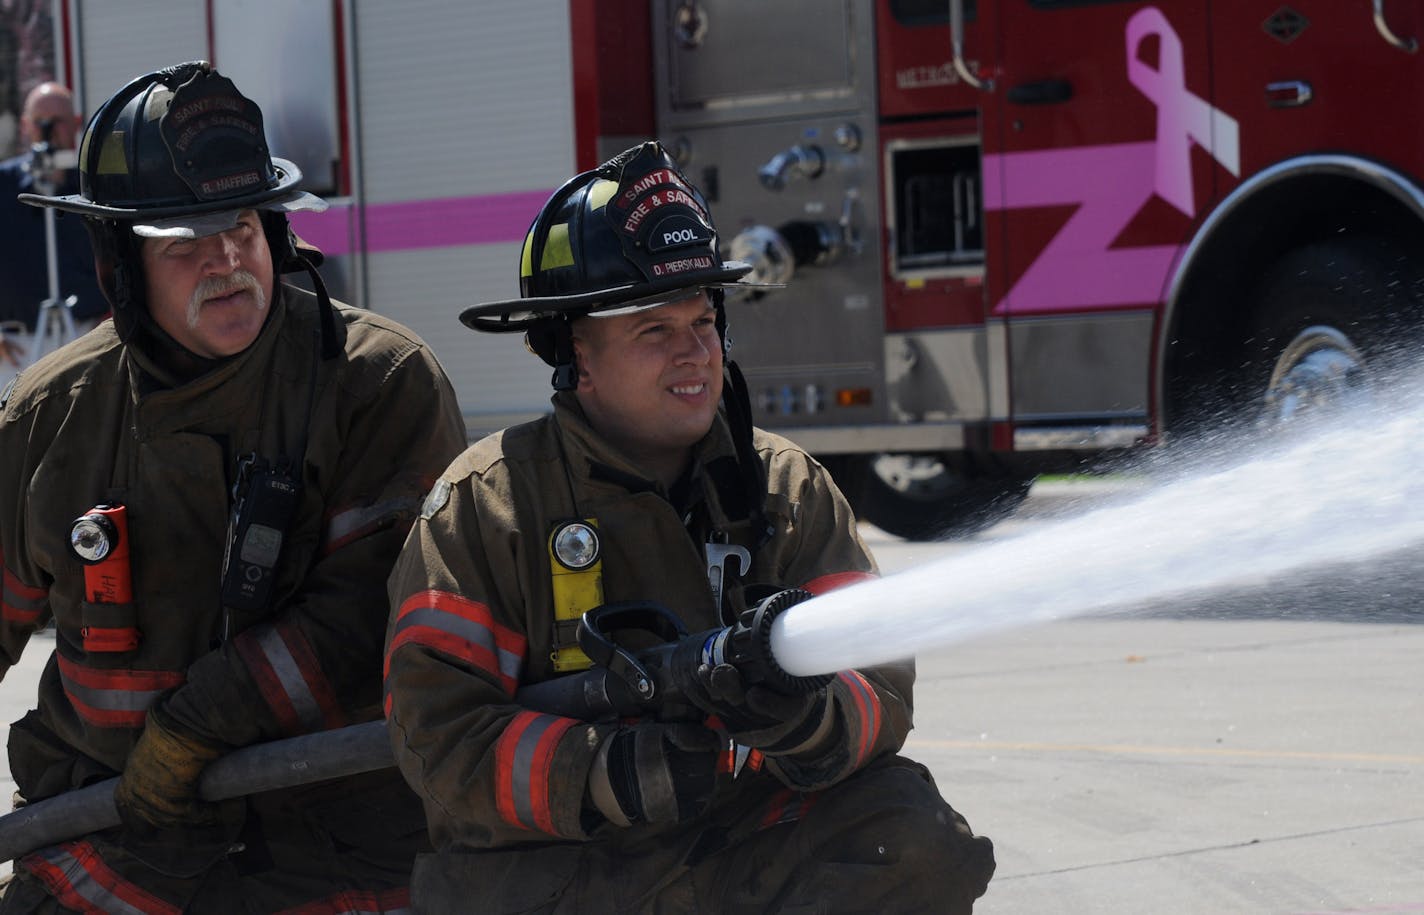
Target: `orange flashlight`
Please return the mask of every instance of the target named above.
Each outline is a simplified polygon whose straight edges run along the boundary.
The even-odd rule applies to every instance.
[[[99,504],[76,519],[71,527],[69,542],[71,552],[85,567],[85,596],[93,603],[127,604],[132,602],[132,591],[126,510],[122,504]]]

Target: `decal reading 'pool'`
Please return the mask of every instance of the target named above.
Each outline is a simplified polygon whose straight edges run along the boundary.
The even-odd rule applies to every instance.
[[[1240,176],[1238,122],[1186,89],[1182,40],[1158,8],[1145,8],[1132,17],[1125,28],[1128,81],[1157,106],[1155,141],[987,155],[983,163],[984,203],[986,211],[1078,204],[1078,208],[993,310],[996,314],[1074,310],[1085,307],[1142,304],[1160,297],[1166,275],[1182,246],[1168,245],[1110,248],[1113,241],[1155,193],[1187,216],[1195,216],[1190,149],[1193,141],[1204,147],[1230,174]],[[1159,69],[1153,70],[1139,58],[1139,47],[1152,36],[1159,40]]]

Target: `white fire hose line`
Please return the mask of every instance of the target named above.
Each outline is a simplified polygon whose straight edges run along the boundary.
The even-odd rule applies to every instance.
[[[1413,383],[1390,392],[1402,407],[1356,411],[1313,434],[1279,440],[1225,468],[1196,473],[1149,491],[1130,503],[1105,508],[977,547],[915,569],[826,594],[791,607],[772,623],[771,648],[776,661],[791,675],[806,676],[893,661],[993,631],[1268,580],[1285,574],[1385,556],[1424,544],[1424,465],[1419,454],[1424,435],[1424,400]]]

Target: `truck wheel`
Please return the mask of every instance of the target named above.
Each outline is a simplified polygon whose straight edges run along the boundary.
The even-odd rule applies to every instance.
[[[1286,429],[1321,412],[1360,401],[1361,396],[1368,396],[1370,385],[1365,358],[1347,334],[1335,326],[1315,323],[1300,330],[1280,351],[1270,368],[1260,406],[1257,423],[1264,430]]]
[[[1384,240],[1358,239],[1307,246],[1287,254],[1272,266],[1259,287],[1253,339],[1245,355],[1249,374],[1246,417],[1259,431],[1286,431],[1340,408],[1367,402],[1374,385],[1387,376],[1408,335],[1417,334],[1424,295],[1424,272],[1412,256]]]
[[[1007,475],[971,474],[955,470],[933,454],[882,454],[860,456],[854,479],[854,487],[847,495],[858,516],[891,534],[913,541],[935,540],[967,535],[989,526],[1013,512],[1025,499],[1033,479]]]

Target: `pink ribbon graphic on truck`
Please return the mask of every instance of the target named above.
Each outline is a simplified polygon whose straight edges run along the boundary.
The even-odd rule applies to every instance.
[[[1138,305],[1159,300],[1166,276],[1182,245],[1168,245],[1110,248],[1113,241],[1155,193],[1188,217],[1195,215],[1190,148],[1196,141],[1233,175],[1240,175],[1238,122],[1187,90],[1181,39],[1160,10],[1152,6],[1136,13],[1126,25],[1127,78],[1157,108],[1156,137],[1153,141],[986,155],[983,162],[984,206],[987,211],[1078,204],[1078,208],[993,310],[994,314],[1041,313],[1094,307]],[[1159,69],[1153,70],[1138,57],[1142,43],[1154,35],[1159,41]]]

